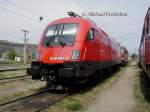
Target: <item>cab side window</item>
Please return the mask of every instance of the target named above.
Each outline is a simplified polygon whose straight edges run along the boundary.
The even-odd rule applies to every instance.
[[[148,16],[147,16],[145,25],[144,26],[144,35],[148,35],[150,32],[150,19],[149,21],[150,17]]]
[[[150,26],[150,22],[149,24],[150,20],[148,19],[150,19],[148,15],[147,20],[147,25],[146,34],[149,34]]]
[[[90,29],[88,33],[88,35],[87,39],[89,40],[93,40],[94,38],[94,30],[92,29]]]

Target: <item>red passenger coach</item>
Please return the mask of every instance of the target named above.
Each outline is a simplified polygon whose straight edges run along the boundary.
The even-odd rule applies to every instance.
[[[142,35],[139,51],[139,64],[146,73],[150,76],[150,9],[149,7],[147,14],[146,13],[143,29]]]
[[[38,80],[43,79],[41,80],[46,80],[48,84],[52,84],[52,83],[56,85],[60,84],[64,86],[70,84],[70,83],[83,82],[83,80],[87,80],[89,77],[93,75],[93,73],[99,70],[111,68],[119,65],[120,63],[121,53],[120,54],[121,49],[120,44],[118,44],[115,40],[110,37],[101,29],[96,26],[95,23],[88,19],[85,19],[79,16],[72,12],[69,12],[70,17],[59,19],[55,21],[50,23],[44,31],[38,46],[37,60],[32,62],[31,66],[32,67],[27,69],[27,74],[32,75],[32,79]],[[102,74],[97,74],[100,75]]]
[[[129,56],[128,51],[125,47],[121,47],[121,65],[124,65],[128,63],[128,54]]]

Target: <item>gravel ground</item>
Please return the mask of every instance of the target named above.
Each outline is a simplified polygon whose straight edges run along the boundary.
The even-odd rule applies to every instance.
[[[87,110],[84,112],[132,112],[134,107],[134,102],[133,91],[133,87],[136,73],[135,72],[132,68],[133,65],[135,65],[135,63],[131,63],[124,73],[120,79],[109,88],[104,91],[100,93],[99,94],[96,99],[91,105],[92,106],[87,107]]]
[[[30,79],[26,79],[28,80],[21,81],[11,82],[7,84],[1,85],[0,86],[0,102],[3,103],[1,102],[6,102],[20,97],[32,94],[33,93],[40,90],[40,89],[44,88],[46,84],[45,83],[45,82],[38,81],[34,81]]]

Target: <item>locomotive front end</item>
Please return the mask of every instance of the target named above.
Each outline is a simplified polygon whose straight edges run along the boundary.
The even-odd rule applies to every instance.
[[[80,22],[73,22],[68,20],[67,22],[56,22],[52,24],[48,25],[48,26],[44,32],[44,33],[38,47],[37,58],[37,60],[32,62],[31,64],[31,68],[28,68],[27,70],[27,74],[31,75],[33,80],[45,80],[49,83],[59,83],[64,84],[70,82],[72,82],[74,78],[79,77],[80,77],[79,72],[81,63],[81,59],[83,59],[84,53],[81,52],[84,52],[82,39],[79,39],[77,38],[82,36],[80,29],[81,29],[79,23]]]

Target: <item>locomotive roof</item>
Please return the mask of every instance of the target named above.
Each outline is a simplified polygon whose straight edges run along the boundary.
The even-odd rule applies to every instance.
[[[91,20],[87,18],[75,17],[64,17],[66,18],[61,18],[49,23],[49,25],[55,24],[68,23],[79,23],[83,22],[89,24],[90,24],[94,27],[102,32],[106,35],[109,35],[100,28]]]
[[[49,24],[53,24],[64,23],[71,23],[76,22],[74,23],[86,22],[90,22],[88,20],[78,17],[64,17],[66,18],[61,18],[54,21]]]

